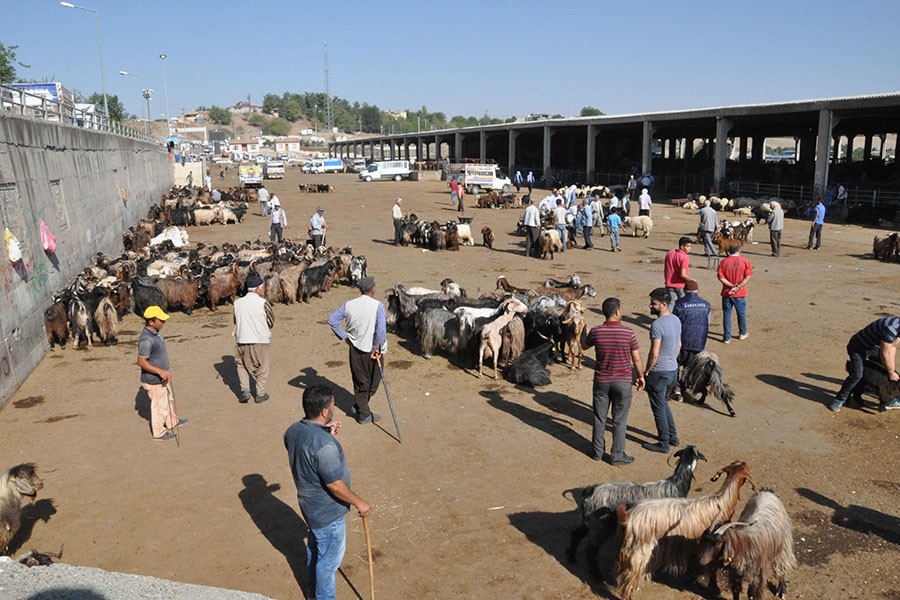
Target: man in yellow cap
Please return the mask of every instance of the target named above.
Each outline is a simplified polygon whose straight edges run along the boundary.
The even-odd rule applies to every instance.
[[[165,342],[160,332],[169,317],[159,306],[148,306],[143,314],[145,321],[145,327],[139,336],[137,364],[141,369],[140,381],[142,386],[147,392],[151,400],[150,410],[152,435],[155,440],[164,441],[175,439],[175,435],[171,431],[177,426],[186,424],[188,419],[179,419],[175,411],[175,403],[172,385],[172,374],[169,370],[169,358]]]

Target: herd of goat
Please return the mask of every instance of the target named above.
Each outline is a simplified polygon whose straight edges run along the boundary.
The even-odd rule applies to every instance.
[[[64,349],[70,336],[77,350],[83,340],[90,349],[95,333],[105,345],[117,344],[118,323],[125,314],[132,310],[140,316],[148,306],[157,305],[167,311],[178,310],[191,314],[195,308],[207,306],[214,312],[221,303],[231,301],[244,290],[246,278],[252,270],[263,278],[266,299],[273,303],[307,302],[340,282],[353,284],[366,276],[367,262],[364,256],[353,256],[351,248],[314,247],[306,241],[286,240],[281,244],[258,241],[239,244],[225,243],[217,246],[200,243],[178,247],[172,240],[179,239],[177,227],[168,226],[175,222],[174,215],[186,210],[198,211],[210,209],[185,208],[186,192],[176,188],[150,210],[150,218],[142,220],[123,234],[124,253],[115,257],[99,253],[94,258],[94,263],[76,276],[68,286],[54,295],[52,304],[44,313],[45,329],[51,351],[57,343]],[[212,210],[232,210],[221,201]]]
[[[615,557],[613,569],[615,585],[622,598],[628,600],[634,597],[640,585],[656,572],[695,580],[705,571],[710,592],[719,597],[717,571],[726,570],[734,599],[738,599],[745,584],[749,599],[762,599],[767,582],[771,580],[775,586],[775,596],[785,597],[787,576],[797,565],[793,547],[792,523],[783,503],[772,491],[756,487],[745,462],[736,461],[722,468],[712,478],[712,482],[726,476],[719,490],[701,497],[687,498],[699,460],[707,459],[696,447],[690,445],[675,453],[678,460],[672,475],[665,479],[640,484],[629,481],[597,484],[565,491],[576,501],[581,524],[572,532],[567,554],[569,562],[576,562],[579,547],[586,536],[589,540],[588,551],[591,572],[598,577],[602,576],[598,559],[602,546],[613,542]],[[730,522],[739,502],[741,488],[748,482],[755,493],[748,501],[736,522]]]

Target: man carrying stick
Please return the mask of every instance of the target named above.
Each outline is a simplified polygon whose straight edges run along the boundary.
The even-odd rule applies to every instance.
[[[373,512],[371,506],[351,490],[349,470],[341,444],[333,437],[340,431],[341,423],[334,421],[334,393],[328,385],[314,385],[303,392],[302,402],[305,418],[291,425],[283,435],[303,517],[309,529],[307,544],[307,586],[310,593],[307,597],[319,600],[334,600],[336,595],[335,574],[342,561],[346,547],[346,527],[344,518],[352,504],[364,520]]]
[[[169,370],[169,358],[165,342],[160,333],[169,317],[160,307],[155,305],[147,308],[143,315],[146,325],[139,337],[137,364],[141,369],[140,384],[147,392],[150,398],[151,429],[154,440],[165,441],[177,438],[172,432],[176,427],[187,423],[187,419],[179,419],[175,411],[175,405],[172,387],[172,374]]]

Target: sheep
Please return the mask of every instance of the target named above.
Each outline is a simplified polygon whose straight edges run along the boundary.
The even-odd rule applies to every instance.
[[[770,574],[774,573],[777,579],[775,597],[784,598],[787,592],[786,577],[798,565],[793,549],[792,522],[782,502],[771,490],[763,488],[751,497],[741,514],[738,522],[724,524],[715,529],[710,528],[704,535],[699,561],[701,567],[720,562],[729,573],[732,593],[735,600],[739,599],[744,581],[748,584],[747,594],[750,599],[762,598],[765,585]],[[716,576],[714,571],[710,576],[710,588],[718,597],[719,593]]]
[[[725,405],[731,417],[737,416],[731,404],[734,398],[734,393],[730,387],[724,380],[721,364],[716,354],[707,351],[703,351],[690,356],[683,366],[683,370],[679,383],[682,397],[689,401],[694,401],[703,406],[709,391]],[[693,400],[693,396],[696,392],[701,394],[699,399]]]
[[[546,342],[538,346],[524,351],[520,357],[506,370],[505,377],[510,382],[527,385],[531,387],[540,387],[551,383],[549,370],[545,367],[553,362],[554,343]]]
[[[519,314],[527,313],[527,306],[515,298],[511,298],[504,301],[497,310],[498,315],[481,329],[478,365],[478,377],[482,378],[482,366],[484,358],[487,352],[494,358],[494,380],[498,379],[498,369],[500,358],[500,349],[502,341],[501,331]]]
[[[118,315],[116,309],[111,301],[108,297],[103,297],[94,312],[93,317],[100,339],[104,345],[117,345],[118,329]]]
[[[746,218],[753,216],[753,207],[749,206],[736,206],[732,211],[735,216],[740,216]]]
[[[33,463],[23,463],[6,470],[0,476],[0,555],[6,555],[9,544],[18,531],[21,523],[22,510],[27,498],[34,500],[38,491],[43,488],[43,483],[36,473],[37,465]]]
[[[456,231],[459,238],[460,244],[465,245],[472,246],[476,245],[475,244],[474,238],[469,224],[456,224]]]
[[[653,227],[653,221],[649,216],[643,215],[637,216],[626,216],[623,225],[626,227],[632,227],[633,237],[637,237],[638,231],[642,232],[644,238],[648,238]]]
[[[487,248],[492,249],[495,237],[493,232],[490,227],[484,226],[481,231],[483,240],[483,246]]]
[[[538,243],[541,253],[541,259],[545,258],[548,253],[552,261],[555,252],[560,252],[565,250],[559,232],[555,229],[542,229],[537,243]]]
[[[581,344],[581,338],[582,334],[586,328],[586,323],[583,317],[584,312],[584,308],[579,301],[573,300],[567,304],[562,314],[560,323],[563,327],[563,348],[565,355],[565,363],[568,368],[582,369],[584,352]]]
[[[740,489],[746,481],[756,490],[746,463],[735,461],[717,472],[710,481],[717,481],[724,472],[727,477],[718,492],[694,499],[682,498],[650,499],[639,502],[629,510],[621,503],[616,510],[619,527],[617,538],[620,543],[615,568],[617,584],[623,600],[631,600],[642,581],[654,571],[663,568],[677,572],[685,570],[684,560],[691,554],[684,547],[683,543],[699,540],[706,530],[730,519],[739,500]]]
[[[62,300],[55,300],[53,304],[44,312],[44,319],[45,329],[51,352],[54,348],[54,344],[58,344],[64,351],[69,334],[68,318],[66,308],[66,303]]]
[[[602,483],[581,488],[576,498],[575,490],[569,490],[572,494],[582,518],[582,523],[572,532],[567,557],[570,562],[575,562],[577,550],[584,537],[591,533],[592,537],[589,554],[595,569],[597,563],[593,559],[602,543],[615,528],[616,520],[615,509],[620,504],[625,504],[628,509],[641,499],[686,497],[689,491],[698,460],[708,460],[695,446],[689,445],[673,454],[678,460],[672,475],[665,479],[641,484],[630,482]]]
[[[582,285],[580,278],[577,274],[572,274],[567,281],[563,281],[552,278],[546,279],[542,285],[545,288],[563,288],[567,287],[572,288],[577,288]]]

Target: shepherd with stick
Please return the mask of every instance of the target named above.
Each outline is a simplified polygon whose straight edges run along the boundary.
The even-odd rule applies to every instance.
[[[307,577],[308,597],[324,600],[333,600],[336,595],[335,574],[341,564],[346,547],[346,530],[345,517],[352,505],[363,519],[367,534],[367,543],[371,562],[371,553],[368,532],[368,518],[372,512],[372,507],[350,489],[350,475],[343,448],[335,437],[341,428],[340,422],[334,421],[334,393],[329,385],[314,385],[303,391],[302,404],[305,417],[288,428],[283,436],[297,492],[301,512],[309,530],[307,542]],[[374,587],[370,561],[370,584]]]
[[[161,331],[169,317],[160,307],[153,305],[144,310],[145,327],[139,337],[137,363],[141,370],[140,382],[150,398],[150,417],[153,439],[160,441],[178,440],[177,435],[173,433],[178,427],[187,423],[187,419],[179,419],[176,413],[172,382],[173,376],[169,369],[169,358],[166,345],[162,336]]]

